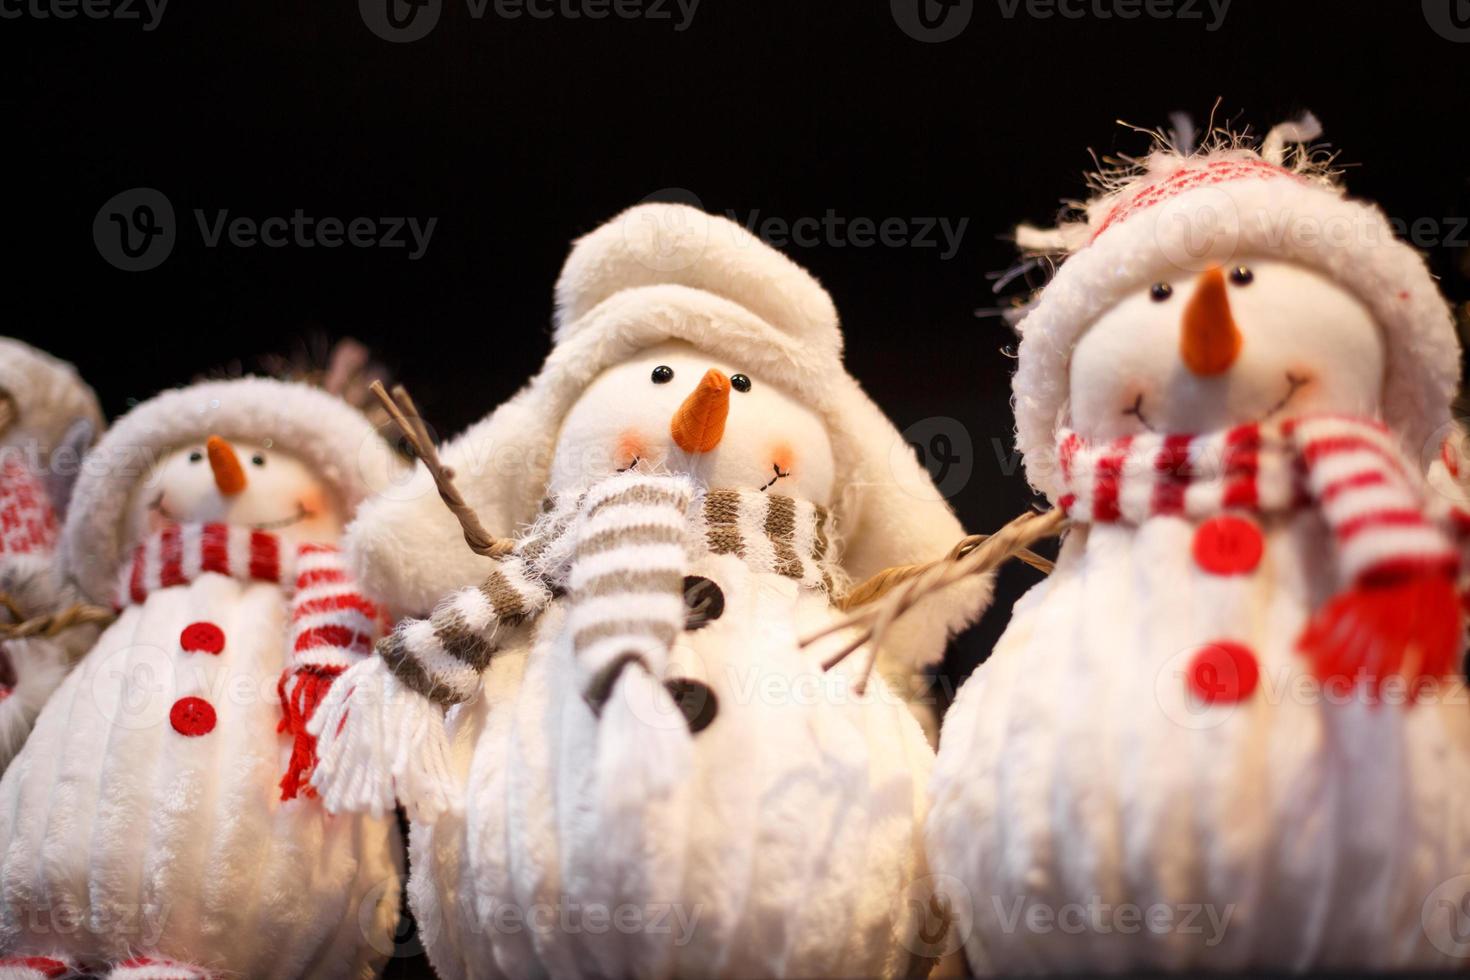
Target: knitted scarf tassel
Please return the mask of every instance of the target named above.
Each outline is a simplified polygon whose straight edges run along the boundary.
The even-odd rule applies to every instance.
[[[1298,640],[1299,649],[1310,658],[1315,675],[1322,681],[1369,679],[1374,697],[1380,696],[1384,680],[1394,676],[1405,678],[1411,705],[1432,685],[1457,671],[1463,642],[1462,610],[1457,585],[1460,559],[1448,535],[1426,518],[1423,498],[1387,433],[1374,426],[1337,419],[1311,419],[1289,428],[1306,467],[1308,490],[1321,507],[1338,547],[1340,567],[1349,585],[1320,608]]]

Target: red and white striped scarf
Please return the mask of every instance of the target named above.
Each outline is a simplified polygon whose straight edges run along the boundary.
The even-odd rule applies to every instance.
[[[59,534],[58,520],[46,489],[24,455],[14,451],[5,451],[0,466],[0,554],[49,554],[55,551]]]
[[[1201,436],[1145,434],[1093,446],[1069,429],[1059,433],[1059,458],[1065,490],[1058,504],[1074,522],[1139,525],[1152,518],[1172,516],[1198,520],[1229,511],[1269,514],[1316,508],[1331,531],[1345,591],[1321,610],[1300,641],[1326,679],[1367,669],[1377,680],[1402,670],[1411,680],[1444,676],[1457,667],[1461,644],[1459,607],[1453,592],[1461,558],[1451,536],[1429,515],[1425,480],[1406,462],[1391,433],[1380,422],[1323,415],[1242,427]]]
[[[283,714],[279,729],[294,736],[292,758],[281,784],[284,799],[294,798],[301,790],[313,795],[307,781],[316,762],[316,739],[307,732],[307,724],[333,680],[354,663],[371,654],[387,623],[382,609],[358,591],[335,544],[304,543],[288,549],[274,533],[221,524],[169,524],[139,545],[121,579],[118,607],[142,603],[151,591],[186,584],[209,572],[241,580],[278,583],[291,599],[288,665],[278,684]]]

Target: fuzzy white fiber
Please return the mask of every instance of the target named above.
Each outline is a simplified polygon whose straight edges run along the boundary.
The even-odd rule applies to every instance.
[[[1023,247],[1061,259],[1061,266],[1018,327],[1022,337],[1013,388],[1018,440],[1030,484],[1055,499],[1060,478],[1054,447],[1055,432],[1066,420],[1070,357],[1079,338],[1098,317],[1125,295],[1180,272],[1183,262],[1196,269],[1266,256],[1293,261],[1321,272],[1366,304],[1385,333],[1388,371],[1383,400],[1384,417],[1415,459],[1431,435],[1450,420],[1450,407],[1460,380],[1460,347],[1451,312],[1421,254],[1397,238],[1385,213],[1372,203],[1350,199],[1324,166],[1301,153],[1282,158],[1286,137],[1313,137],[1316,129],[1297,127],[1265,138],[1271,160],[1236,138],[1187,158],[1162,146],[1136,167],[1096,177],[1099,194],[1087,204],[1083,218],[1046,235],[1027,228],[1017,233]],[[1182,171],[1224,161],[1285,163],[1291,175],[1245,178],[1193,188],[1105,227],[1106,216],[1119,204]]]
[[[925,873],[920,835],[932,754],[906,704],[877,679],[859,699],[846,672],[822,675],[818,652],[798,653],[794,639],[835,615],[823,594],[775,575],[750,575],[733,555],[699,561],[691,571],[718,582],[727,603],[722,617],[676,644],[669,677],[699,679],[713,690],[718,707],[710,726],[692,736],[693,761],[638,808],[605,807],[605,771],[590,760],[644,751],[639,740],[612,741],[577,690],[577,667],[564,626],[565,600],[555,601],[534,632],[491,664],[483,698],[450,712],[451,741],[466,788],[464,812],[412,828],[410,898],[437,973],[446,980],[543,975],[668,977],[903,976],[928,969],[909,950],[919,948],[902,893]],[[684,724],[677,713],[662,721]]]
[[[1140,528],[1100,524],[1070,536],[1052,577],[1027,593],[990,660],[966,683],[944,721],[926,837],[931,868],[962,881],[974,901],[966,946],[971,968],[983,975],[1151,970],[1228,973],[1253,969],[1408,970],[1459,966],[1470,949],[1454,931],[1454,911],[1470,898],[1470,723],[1460,686],[1432,704],[1372,706],[1318,689],[1294,643],[1310,614],[1331,591],[1332,544],[1320,518],[1310,513],[1271,521],[1261,568],[1248,577],[1223,577],[1200,570],[1190,554],[1194,525],[1180,518],[1156,518]],[[1205,706],[1192,700],[1185,677],[1192,652],[1219,636],[1239,640],[1254,650],[1262,672],[1258,690],[1242,703]],[[1163,927],[1131,929],[1127,916],[1159,905],[1170,917]],[[1075,928],[1078,914],[1099,927]]]
[[[399,903],[402,856],[397,826],[387,818],[330,816],[316,799],[281,801],[278,785],[292,746],[275,730],[281,714],[274,686],[286,663],[287,601],[279,586],[206,575],[187,585],[154,592],[143,605],[128,606],[47,703],[25,748],[0,780],[0,956],[65,955],[89,964],[119,964],[138,954],[164,957],[230,975],[286,980],[305,976],[362,980],[376,976],[390,951]],[[217,711],[217,724],[207,736],[185,738],[170,725],[169,709],[181,696],[203,696]],[[182,628],[201,619],[220,626],[228,645],[221,656],[184,653],[177,643]]]
[[[18,416],[11,431],[5,433],[5,445],[13,446],[34,445],[44,456],[64,443],[67,432],[76,421],[84,420],[91,425],[93,433],[100,433],[103,427],[103,418],[95,393],[79,376],[73,366],[18,340],[0,337],[0,388],[14,399]]]

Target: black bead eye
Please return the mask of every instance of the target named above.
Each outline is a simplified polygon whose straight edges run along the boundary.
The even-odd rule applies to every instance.
[[[665,384],[671,381],[674,376],[674,372],[672,368],[666,365],[660,365],[654,369],[651,375],[651,380],[656,384]]]
[[[730,379],[731,385],[736,391],[743,392],[747,392],[751,390],[752,384],[751,380],[745,374],[735,374]]]
[[[1237,267],[1231,271],[1230,278],[1233,283],[1239,286],[1243,286],[1250,285],[1254,280],[1255,276],[1253,270],[1246,266],[1242,265]]]
[[[258,453],[252,456],[251,461],[252,464],[257,467],[263,467],[266,462],[264,455]]]
[[[1151,296],[1154,302],[1164,302],[1168,300],[1172,297],[1174,291],[1172,286],[1167,283],[1157,283],[1151,289]]]
[[[190,463],[198,463],[202,461],[204,457],[202,452],[198,450],[194,450],[189,453],[188,459]]]

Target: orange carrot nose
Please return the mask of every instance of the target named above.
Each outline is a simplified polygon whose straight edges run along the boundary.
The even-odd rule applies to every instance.
[[[223,496],[232,496],[238,494],[246,488],[247,478],[238,457],[229,442],[217,436],[210,436],[206,443],[207,454],[217,487]]]
[[[715,449],[722,439],[728,414],[731,385],[729,378],[717,370],[709,369],[693,392],[682,404],[673,417],[671,431],[675,444],[688,453],[706,453]]]
[[[1216,266],[1205,271],[1198,280],[1195,291],[1184,312],[1181,340],[1181,355],[1187,367],[1195,374],[1206,377],[1219,375],[1229,370],[1240,354],[1243,338],[1233,319],[1223,270]]]

